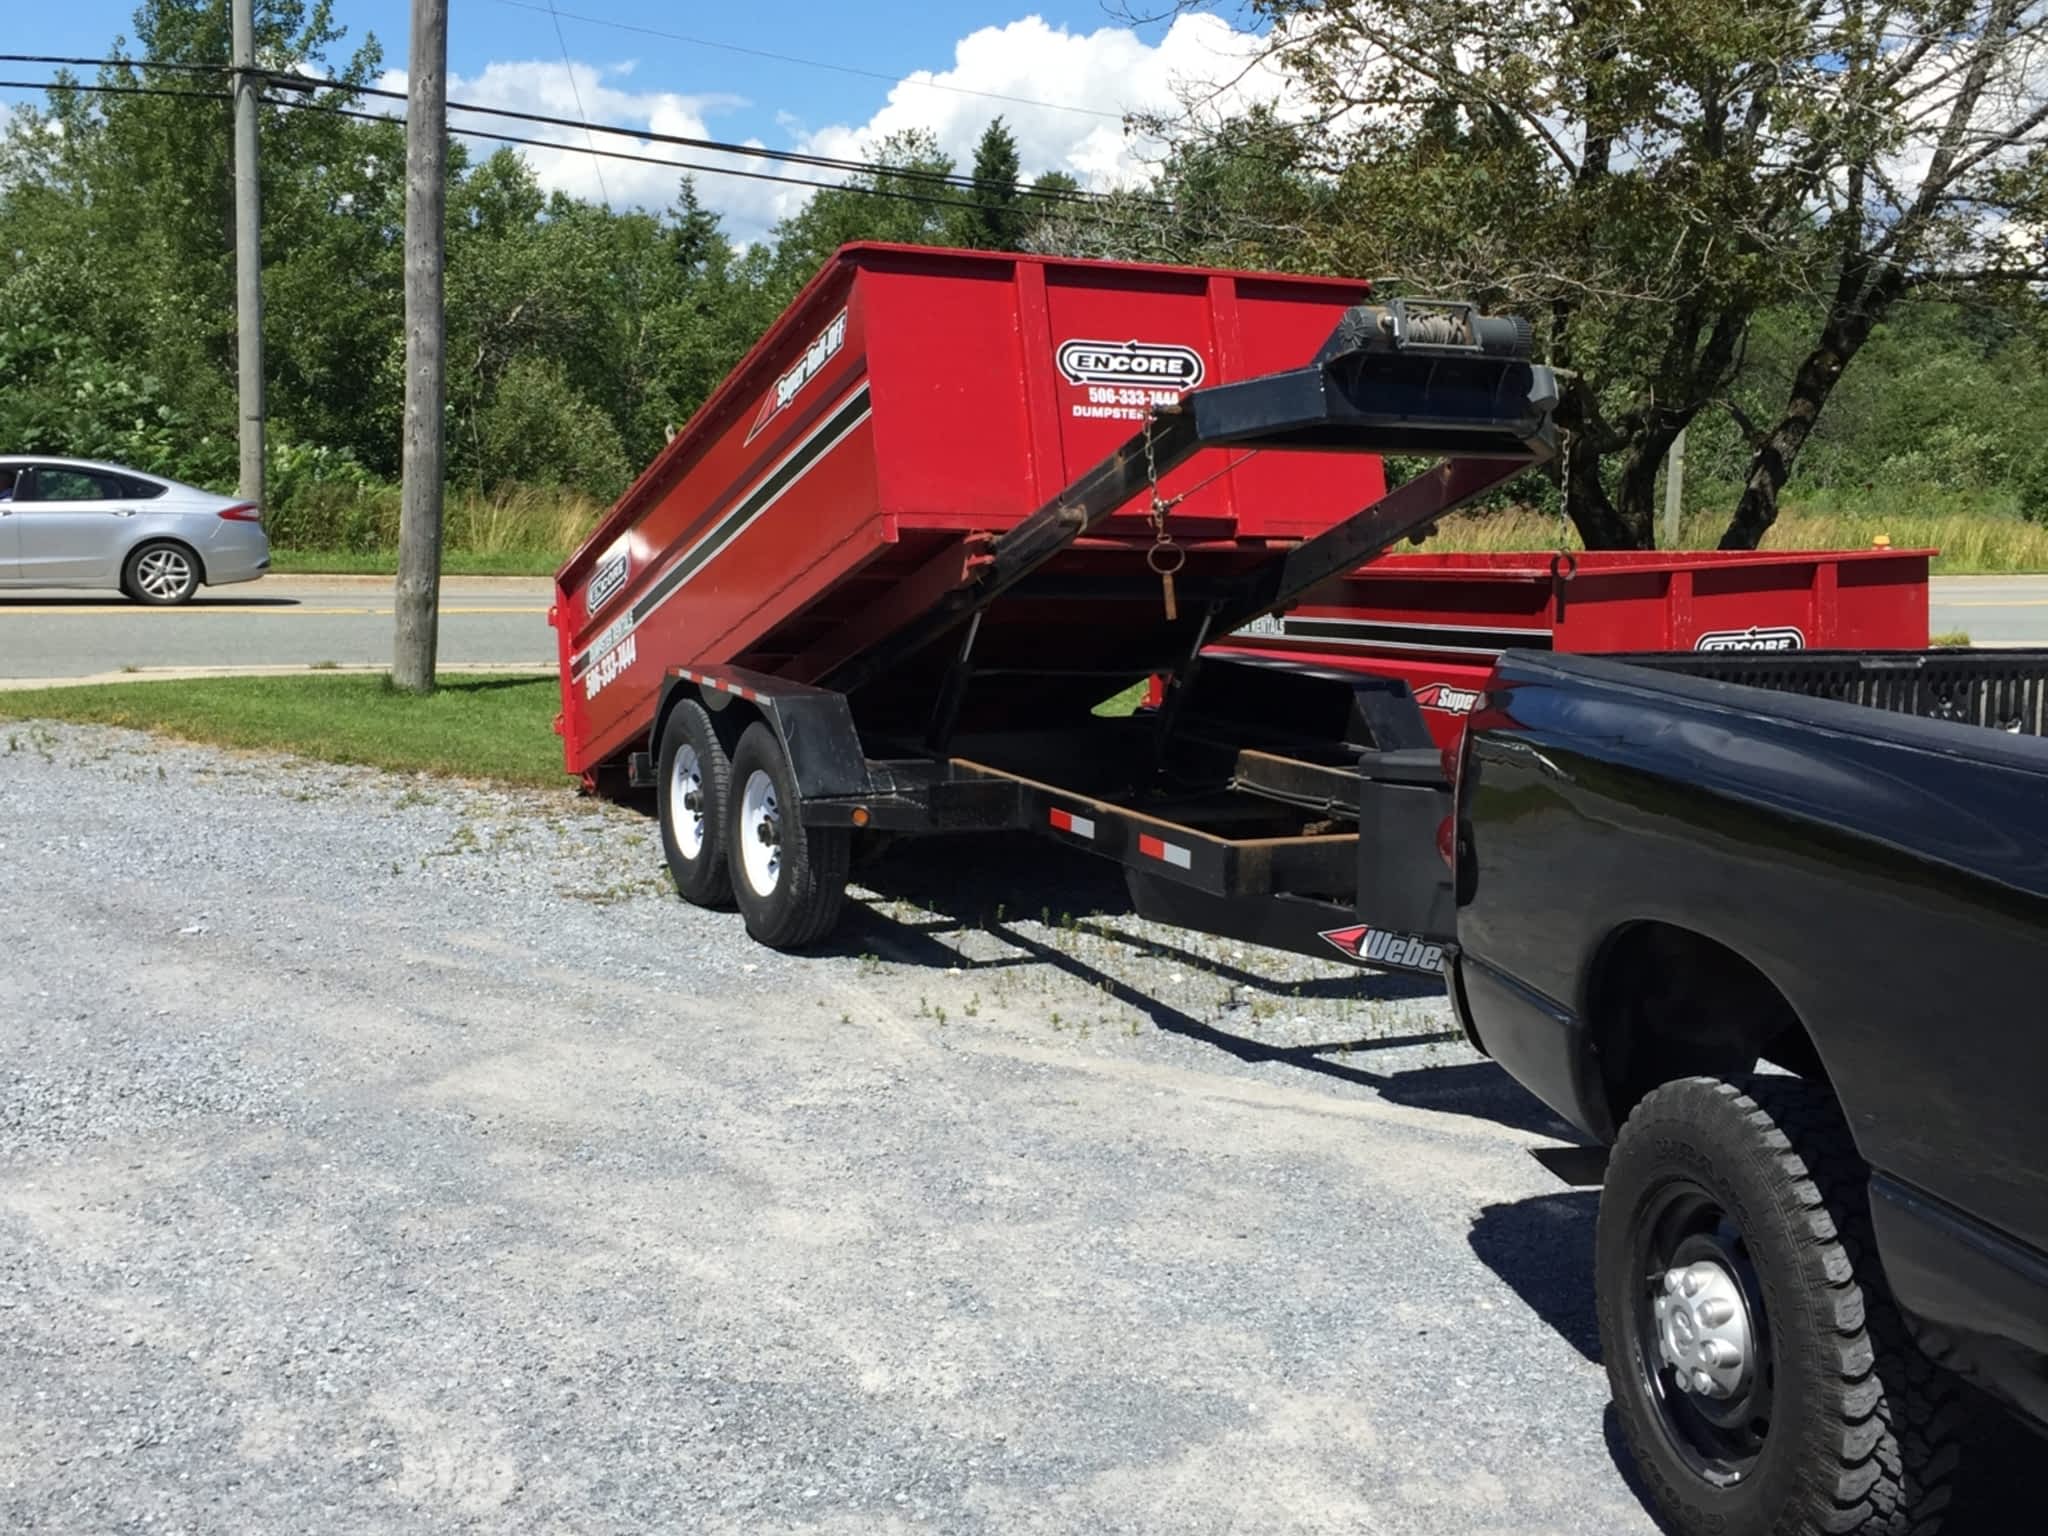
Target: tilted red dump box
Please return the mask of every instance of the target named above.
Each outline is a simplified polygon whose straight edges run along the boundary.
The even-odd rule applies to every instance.
[[[569,768],[655,789],[665,856],[680,895],[705,907],[735,902],[755,938],[782,948],[814,943],[837,921],[856,837],[1030,831],[1124,866],[1138,910],[1186,926],[1433,974],[1441,965],[1452,891],[1433,839],[1449,789],[1419,712],[1400,684],[1311,669],[1199,660],[1208,641],[1270,614],[1554,454],[1555,375],[1532,359],[1528,324],[1453,300],[1366,304],[1360,283],[867,245],[839,252],[558,575],[556,605]],[[1093,704],[1162,667],[1176,674],[1163,708],[1145,719],[1096,716]],[[1376,454],[1438,461],[1389,493]]]
[[[1590,552],[1562,558],[1549,553],[1387,555],[1309,592],[1283,616],[1264,619],[1214,653],[1276,655],[1306,664],[1401,678],[1411,686],[1439,745],[1453,745],[1499,652],[1511,648],[1587,653],[1833,649],[1916,650],[1928,642],[1928,566],[1933,550],[1871,549],[1840,552]]]
[[[569,771],[587,775],[644,738],[667,667],[734,662],[798,682],[814,682],[942,594],[970,581],[989,534],[1011,528],[1140,429],[1151,410],[1191,389],[1299,367],[1368,290],[1362,282],[871,245],[846,247],[820,273],[558,574],[554,614],[566,686],[561,726]],[[1187,583],[1240,568],[1373,502],[1385,488],[1377,459],[1359,453],[1239,453],[1209,450],[1161,479],[1175,539],[1189,552]],[[1091,600],[1082,623],[1055,600],[1006,602],[979,637],[989,666],[1028,652],[1036,664],[1069,651],[1078,667],[1113,649],[1125,609],[1134,633],[1155,624],[1162,593],[1144,558],[1153,541],[1145,495],[1058,559],[1047,575],[1117,566],[1132,576],[1126,605]]]

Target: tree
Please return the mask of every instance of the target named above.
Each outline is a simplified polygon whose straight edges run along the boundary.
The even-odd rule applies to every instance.
[[[1021,166],[1017,143],[999,115],[987,127],[978,141],[973,164],[971,200],[963,211],[961,243],[981,248],[1006,250],[1014,248],[1027,223],[1024,195],[1020,186]]]
[[[1817,231],[1813,286],[1820,299],[1812,340],[1793,372],[1781,410],[1766,428],[1742,419],[1752,450],[1745,485],[1721,547],[1754,548],[1777,518],[1778,498],[1844,373],[1888,314],[1910,295],[1975,296],[2036,282],[2048,271],[2040,234],[2048,165],[2048,98],[2041,75],[2048,8],[2011,0],[1902,7],[1889,19],[1881,8],[1854,3],[1836,24],[1819,26],[1804,64],[1828,108],[1793,126],[1789,144],[1812,183],[1811,200]]]
[[[770,315],[798,291],[834,251],[847,242],[872,240],[925,245],[947,244],[961,210],[961,198],[943,179],[955,174],[955,162],[940,150],[936,138],[926,130],[911,130],[886,137],[870,155],[878,170],[848,177],[842,184],[814,193],[801,211],[777,223],[772,233],[772,251],[758,277],[775,301]]]
[[[69,359],[60,367],[11,375],[8,392],[20,402],[72,392],[75,367],[97,369],[148,418],[176,424],[146,466],[216,482],[234,441],[232,207],[228,104],[188,94],[98,96],[60,86],[42,109],[22,109],[0,140],[0,223],[11,235],[0,258],[0,317],[38,315]],[[266,327],[274,361],[271,408],[329,438],[351,441],[350,418],[372,391],[383,338],[397,335],[397,317],[381,320],[386,289],[396,299],[396,162],[378,160],[377,147],[396,131],[323,113],[263,109]],[[102,70],[99,84],[183,94],[222,84],[230,52],[227,7],[200,0],[146,0],[135,16],[138,49],[147,60],[219,66],[222,78],[127,61]],[[345,105],[381,62],[374,38],[338,63],[329,55],[341,37],[327,4],[259,0],[255,15],[258,56],[267,67],[320,73],[336,83],[312,98],[321,105]],[[118,40],[109,56],[130,57]]]
[[[1398,289],[1455,293],[1532,315],[1549,359],[1566,370],[1559,477],[1565,505],[1588,547],[1648,546],[1653,536],[1656,476],[1672,441],[1701,411],[1725,407],[1755,317],[1773,307],[1816,303],[1825,317],[1781,423],[1756,434],[1757,462],[1729,539],[1759,536],[1829,386],[1886,307],[1918,281],[2022,280],[2042,270],[2037,251],[1993,257],[2038,210],[2042,124],[2034,60],[2047,8],[1997,0],[1782,5],[1730,0],[1644,5],[1626,0],[1256,0],[1272,60],[1302,88],[1314,110],[1299,120],[1179,127],[1181,144],[1262,160],[1287,174],[1223,184],[1239,226],[1305,215],[1292,245],[1321,268],[1399,278]],[[1330,189],[1324,201],[1286,196],[1298,176]]]

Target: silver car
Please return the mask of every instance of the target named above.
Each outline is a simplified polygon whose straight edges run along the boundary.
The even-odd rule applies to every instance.
[[[255,580],[269,569],[270,551],[258,506],[113,464],[53,457],[0,455],[0,588],[57,587],[118,589],[139,603],[169,605],[188,602],[199,587]]]

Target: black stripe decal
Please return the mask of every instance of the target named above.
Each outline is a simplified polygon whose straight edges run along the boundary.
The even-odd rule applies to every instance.
[[[1325,640],[1348,645],[1389,645],[1420,649],[1496,653],[1509,649],[1552,650],[1553,637],[1549,630],[1501,629],[1420,624],[1397,624],[1358,620],[1289,617],[1282,622],[1284,638]]]
[[[631,606],[629,633],[737,537],[870,414],[870,388],[865,383],[822,423],[683,555]],[[594,645],[571,661],[572,680],[586,672],[598,648]]]

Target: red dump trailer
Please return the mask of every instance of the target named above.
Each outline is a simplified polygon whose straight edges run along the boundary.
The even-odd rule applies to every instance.
[[[1357,282],[866,245],[832,259],[556,577],[566,765],[593,785],[615,775],[657,790],[665,850],[682,894],[704,905],[736,904],[760,941],[790,947],[817,940],[836,920],[853,840],[870,832],[947,833],[1023,828],[1124,864],[1138,909],[1161,919],[1315,953],[1434,972],[1451,928],[1449,869],[1388,865],[1380,849],[1432,848],[1449,803],[1441,762],[1404,684],[1273,658],[1204,658],[1209,643],[1268,615],[1553,453],[1554,377],[1531,360],[1527,325],[1452,303],[1373,304]],[[1155,671],[1175,675],[1160,708],[1131,719],[1095,716],[1092,706]],[[1378,454],[1428,455],[1441,463],[1387,494]]]
[[[1303,664],[1401,679],[1408,684],[1439,747],[1454,746],[1498,656],[1507,649],[1587,653],[1790,651],[1814,649],[1920,650],[1928,644],[1928,569],[1933,550],[1881,548],[1840,552],[1719,551],[1456,554],[1388,554],[1313,589],[1283,615],[1265,616],[1213,648],[1211,655],[1273,656]]]

